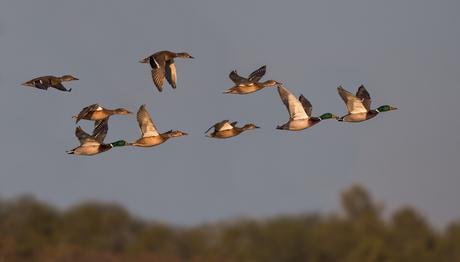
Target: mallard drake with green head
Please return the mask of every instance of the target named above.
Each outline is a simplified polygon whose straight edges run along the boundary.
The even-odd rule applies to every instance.
[[[247,124],[242,127],[238,127],[236,126],[237,122],[231,122],[231,124],[229,120],[224,120],[222,121],[217,123],[210,127],[205,133],[205,134],[209,132],[212,128],[215,128],[213,132],[207,135],[208,137],[219,138],[223,139],[224,138],[228,138],[236,136],[240,134],[245,131],[259,128],[259,127],[251,123]]]
[[[371,104],[371,100],[370,96],[368,92],[362,84],[355,95],[347,91],[340,86],[337,89],[340,96],[345,103],[348,111],[348,114],[337,119],[340,121],[349,122],[361,122],[375,117],[379,113],[395,110],[398,108],[388,105],[383,105],[375,109],[371,110],[370,108]]]
[[[124,108],[120,108],[114,109],[113,110],[102,107],[97,104],[93,104],[91,105],[86,107],[82,109],[80,113],[76,116],[71,117],[75,119],[77,124],[81,119],[91,120],[96,121],[105,119],[111,116],[112,115],[123,115],[132,114],[131,112]]]
[[[282,83],[280,83],[274,80],[268,80],[264,82],[259,82],[264,75],[266,71],[266,64],[250,74],[247,79],[239,75],[236,70],[232,71],[229,75],[229,77],[234,83],[236,85],[224,91],[224,93],[229,94],[247,94],[255,92],[269,86],[275,86]]]
[[[106,136],[108,129],[108,118],[100,121],[96,121],[92,136],[88,134],[82,130],[80,126],[76,127],[75,134],[80,142],[80,146],[66,152],[66,153],[70,154],[81,155],[86,155],[88,156],[98,154],[109,150],[114,147],[119,147],[127,145],[127,142],[123,140],[119,140],[113,143],[105,144],[103,142]]]
[[[69,81],[74,81],[79,79],[71,75],[64,75],[60,77],[53,76],[49,75],[51,76],[43,76],[35,78],[26,82],[21,85],[29,87],[34,87],[39,89],[46,90],[50,87],[57,89],[62,91],[71,92],[72,88],[68,89],[67,89],[63,86],[62,82]]]
[[[284,130],[299,131],[313,126],[325,119],[338,118],[334,114],[326,113],[318,117],[311,117],[312,110],[312,106],[310,102],[301,94],[298,100],[291,92],[281,85],[278,85],[278,91],[281,99],[284,104],[289,112],[290,118],[288,122],[280,126],[275,127],[278,129]]]
[[[177,77],[176,68],[174,62],[174,58],[189,58],[193,59],[194,57],[189,54],[185,52],[177,53],[169,51],[159,51],[139,61],[141,63],[150,63],[151,69],[152,67],[151,73],[153,81],[158,90],[162,93],[164,79],[166,78],[169,84],[175,89],[176,87]]]
[[[169,139],[187,135],[185,132],[178,130],[173,131],[173,130],[160,134],[154,124],[149,113],[146,109],[146,105],[142,105],[139,109],[137,113],[137,119],[141,132],[141,138],[132,143],[128,144],[132,146],[145,147],[150,147],[155,146],[161,144],[165,142]]]

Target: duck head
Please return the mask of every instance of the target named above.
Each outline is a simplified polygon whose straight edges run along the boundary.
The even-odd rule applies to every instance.
[[[280,85],[281,85],[283,84],[274,80],[268,80],[262,83],[264,84],[262,85],[267,86],[275,86],[273,87]]]
[[[380,113],[381,112],[385,112],[395,110],[399,109],[398,108],[388,105],[383,105],[379,107],[375,110]]]
[[[120,140],[116,141],[112,143],[109,144],[113,147],[119,147],[128,145],[128,143],[124,140]]]
[[[166,135],[166,136],[170,138],[183,136],[188,135],[187,133],[179,130],[171,130],[164,134]]]
[[[189,54],[185,52],[180,52],[182,53],[178,53],[177,52],[176,57],[182,58],[186,58],[193,59],[194,57]]]
[[[79,79],[71,75],[63,75],[63,76],[59,78],[63,81],[72,81],[79,80]]]
[[[124,108],[118,108],[114,110],[116,114],[123,115],[131,114],[133,113]]]
[[[335,115],[331,113],[326,113],[324,114],[319,117],[321,120],[328,119],[338,119],[338,116]]]
[[[245,125],[241,128],[244,130],[248,130],[261,128],[251,123],[250,123]]]

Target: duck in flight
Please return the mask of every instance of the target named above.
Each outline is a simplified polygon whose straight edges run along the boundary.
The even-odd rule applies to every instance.
[[[142,105],[139,109],[137,113],[137,119],[141,132],[141,138],[140,138],[134,142],[128,144],[132,146],[145,147],[150,147],[155,146],[161,144],[165,142],[169,139],[187,135],[185,132],[178,130],[173,131],[173,130],[160,134],[157,130],[148,111],[147,110],[145,105]]]
[[[139,61],[141,63],[149,63],[151,67],[151,73],[153,81],[158,90],[161,92],[163,91],[163,85],[165,78],[168,82],[174,89],[176,88],[177,76],[176,68],[174,62],[174,58],[189,58],[193,59],[194,57],[189,54],[185,52],[177,53],[169,51],[159,51]]]
[[[46,90],[50,87],[52,87],[59,90],[67,92],[71,92],[72,88],[68,89],[67,89],[63,86],[62,82],[79,80],[75,77],[71,75],[64,75],[60,77],[50,75],[48,76],[43,76],[35,78],[24,83],[22,83],[23,86],[32,87],[34,87],[38,89]]]
[[[86,107],[81,110],[81,111],[78,115],[71,117],[75,119],[77,124],[81,119],[91,120],[96,121],[105,119],[111,116],[112,115],[123,115],[132,114],[131,112],[124,108],[118,108],[113,110],[102,107],[97,104],[93,104],[91,105]]]
[[[80,146],[66,152],[66,153],[70,154],[81,155],[89,156],[98,154],[109,150],[114,147],[119,147],[127,145],[127,142],[123,140],[119,140],[115,142],[107,144],[103,142],[106,136],[108,129],[108,118],[100,121],[96,121],[92,136],[88,134],[82,130],[80,126],[76,127],[75,134],[80,142]]]
[[[313,126],[325,119],[335,119],[338,117],[335,115],[330,113],[326,113],[318,117],[311,117],[312,110],[312,106],[310,102],[301,94],[298,100],[288,89],[281,85],[278,85],[278,92],[282,101],[286,107],[289,113],[290,117],[288,122],[280,126],[275,127],[278,129],[284,130],[299,131]]]
[[[237,122],[231,122],[228,120],[224,120],[222,121],[217,123],[210,127],[205,133],[205,134],[209,132],[212,128],[215,128],[213,132],[207,135],[208,137],[219,138],[228,138],[236,136],[240,134],[245,131],[259,128],[259,127],[251,123],[247,124],[242,127],[238,127],[236,126]]]
[[[388,105],[383,105],[375,109],[370,110],[371,104],[371,100],[370,96],[368,92],[362,84],[355,95],[347,91],[340,86],[337,89],[340,96],[345,103],[348,111],[348,114],[338,118],[339,121],[350,122],[361,122],[370,119],[374,117],[378,114],[382,112],[392,111],[398,108]]]
[[[246,78],[239,75],[236,70],[232,71],[229,75],[229,77],[234,83],[236,85],[224,91],[224,93],[229,94],[249,94],[260,90],[266,87],[279,85],[280,83],[274,80],[268,80],[264,82],[259,82],[265,74],[266,70],[266,64],[253,72]]]

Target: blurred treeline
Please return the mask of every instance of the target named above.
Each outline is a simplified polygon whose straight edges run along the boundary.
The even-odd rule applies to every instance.
[[[29,261],[95,261],[99,262],[126,261],[255,261],[279,262],[290,261],[427,261],[460,261],[460,221],[452,223],[442,230],[434,230],[422,215],[410,207],[399,209],[387,219],[382,218],[382,205],[375,202],[364,188],[356,185],[341,194],[341,203],[343,210],[339,214],[325,215],[286,215],[263,220],[247,219],[236,219],[231,221],[192,227],[180,227],[152,222],[147,222],[132,216],[123,208],[112,204],[90,203],[81,204],[63,212],[29,197],[0,201],[0,262]]]

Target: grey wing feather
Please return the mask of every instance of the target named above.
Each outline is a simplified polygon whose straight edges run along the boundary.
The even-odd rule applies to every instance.
[[[82,145],[86,143],[93,142],[97,143],[97,142],[93,137],[88,134],[79,126],[77,126],[75,132],[76,137],[79,139],[81,145]]]
[[[168,82],[175,90],[176,87],[177,78],[176,73],[176,68],[174,62],[175,61],[171,59],[166,62],[165,71],[165,75]]]
[[[72,89],[67,90],[62,84],[63,83],[57,83],[53,85],[52,86],[52,87],[62,91],[68,91]]]
[[[146,110],[146,106],[142,105],[139,109],[137,113],[137,119],[140,129],[141,129],[142,137],[146,137],[157,136],[159,135],[155,126],[148,111]]]
[[[363,100],[363,104],[366,109],[369,110],[370,110],[371,102],[372,101],[370,96],[368,92],[363,85],[361,85],[358,90],[356,94],[356,98],[357,97]]]
[[[340,86],[337,89],[339,94],[345,103],[347,108],[348,112],[353,114],[358,113],[364,113],[368,111],[369,111],[365,106],[362,98],[359,98],[351,93],[347,91]]]
[[[108,118],[105,118],[105,119],[97,121],[95,121],[94,125],[93,136],[96,141],[102,144],[107,134],[108,130]]]
[[[99,106],[98,104],[93,104],[83,108],[80,112],[77,117],[76,122],[77,123],[82,119],[89,118],[91,113],[96,110]]]
[[[312,106],[308,99],[307,99],[302,95],[300,95],[299,100],[301,103],[306,113],[310,118],[311,116],[312,110]]]
[[[259,82],[260,79],[265,75],[266,69],[266,65],[263,66],[253,72],[249,75],[248,80],[251,82],[255,82],[253,83]]]
[[[160,92],[163,90],[163,84],[165,77],[165,61],[162,59],[156,59],[153,55],[149,57],[149,61],[152,68],[151,72],[152,78],[153,81],[155,85]]]
[[[250,83],[248,79],[245,78],[238,75],[236,70],[234,70],[229,74],[229,78],[237,85]]]

